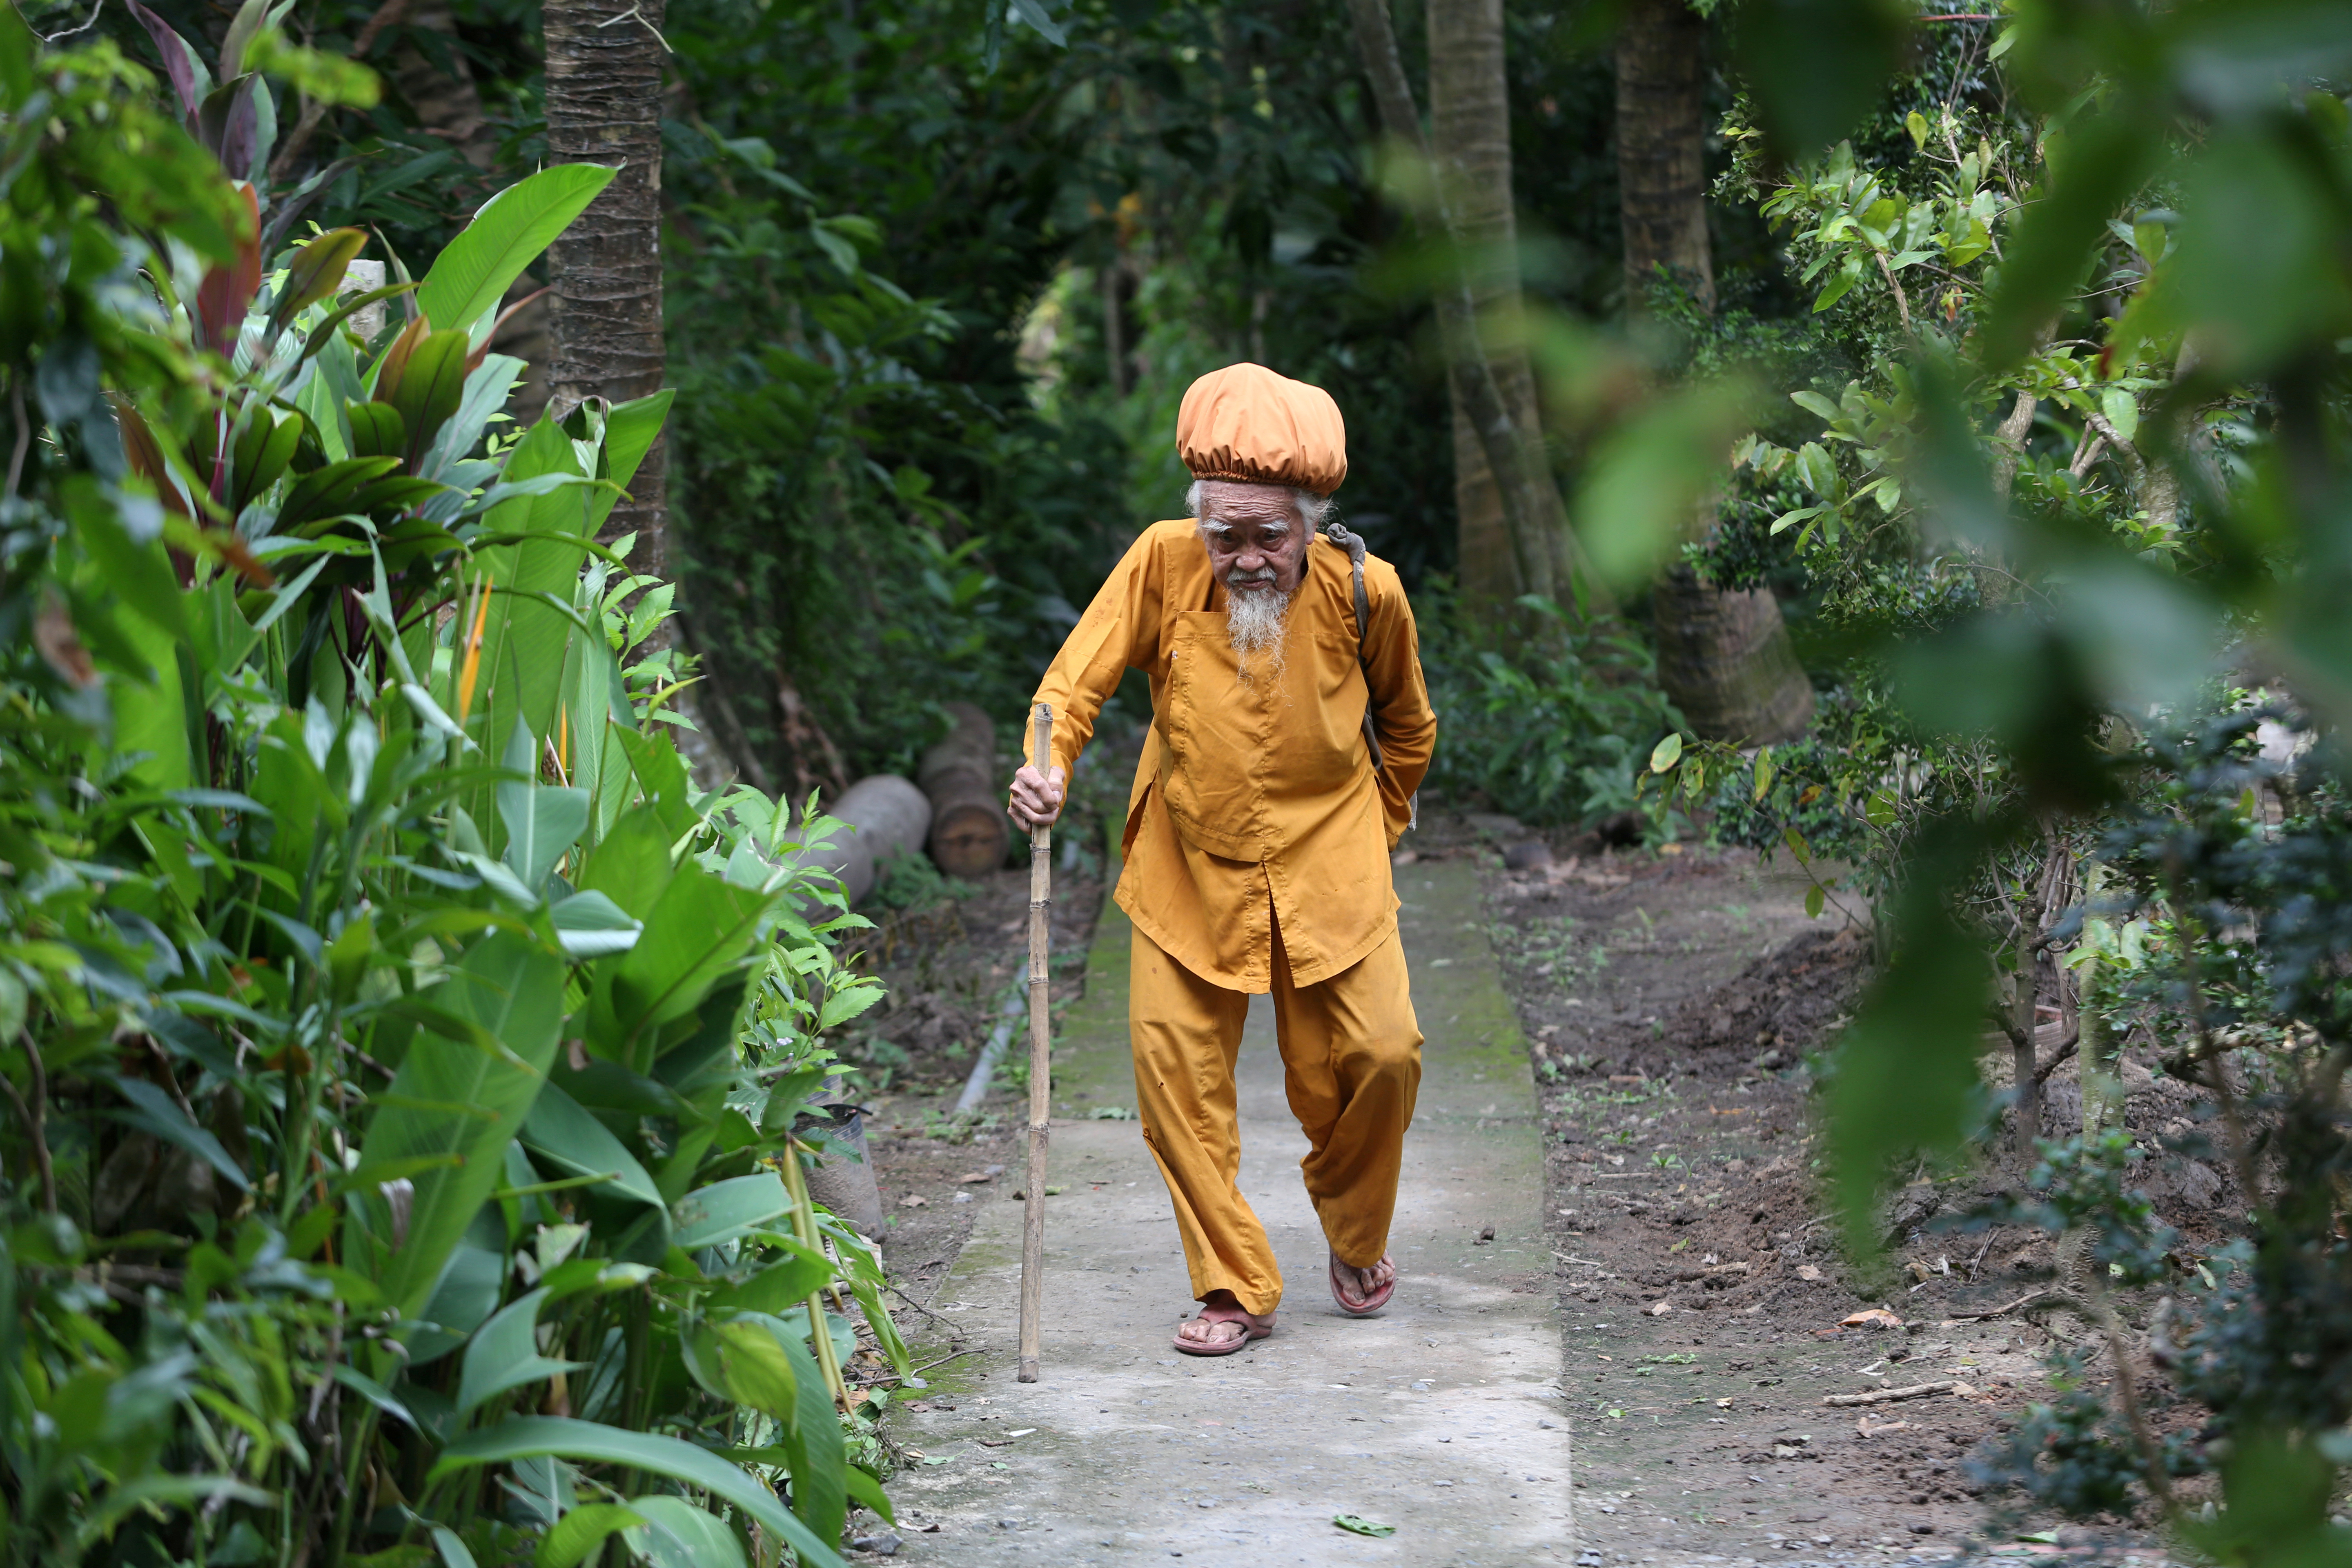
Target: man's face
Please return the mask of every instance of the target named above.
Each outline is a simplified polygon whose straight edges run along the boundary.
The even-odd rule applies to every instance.
[[[1210,555],[1213,573],[1231,594],[1270,593],[1286,598],[1300,585],[1308,539],[1290,491],[1285,487],[1225,480],[1207,480],[1201,485],[1199,531]]]

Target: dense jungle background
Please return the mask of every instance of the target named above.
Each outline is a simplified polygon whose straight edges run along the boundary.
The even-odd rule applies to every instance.
[[[1194,374],[1244,356],[1329,386],[1348,411],[1353,467],[1343,511],[1435,606],[1458,576],[1455,447],[1427,278],[1444,252],[1392,185],[1347,16],[1336,5],[1079,7],[1043,34],[1021,16],[992,30],[981,5],[778,6],[696,5],[667,18],[659,128],[669,383],[681,394],[670,437],[671,534],[683,633],[713,675],[698,694],[707,731],[745,776],[803,788],[913,764],[954,696],[1010,714],[1104,570],[1140,525],[1180,510],[1184,478],[1171,455],[1174,405]],[[429,258],[484,195],[547,157],[539,7],[324,5],[288,17],[292,34],[330,53],[359,52],[389,88],[373,110],[328,114],[280,172],[332,171],[305,218],[367,226],[394,256]],[[1505,79],[1454,88],[1508,100],[1470,106],[1509,178],[1529,297],[1581,321],[1613,322],[1656,277],[1629,287],[1620,226],[1612,11],[1574,7],[1496,13]],[[1779,319],[1804,310],[1750,205],[1706,208],[1714,294],[1734,309]],[[1730,101],[1721,28],[1689,18],[1675,46],[1689,50],[1681,133],[1706,165],[1679,174],[1687,202],[1729,159],[1715,124]],[[497,346],[532,361],[547,330],[544,300],[503,325]],[[1394,20],[1412,75],[1424,76],[1428,18],[1409,5]],[[1574,769],[1528,804],[1554,817],[1582,811]],[[165,4],[157,13],[194,34],[226,18]]]
[[[836,1118],[837,1044],[879,994],[811,800],[916,764],[965,700],[1013,729],[1036,673],[1133,531],[1181,506],[1169,433],[1192,376],[1243,357],[1328,387],[1352,432],[1343,510],[1412,586],[1444,733],[1431,797],[1640,853],[1753,847],[1802,868],[1809,912],[1866,936],[1870,986],[1795,1079],[1829,1137],[1810,1166],[1864,1276],[1886,1240],[1885,1187],[1965,1189],[1942,1223],[2054,1232],[2050,1380],[1976,1473],[1993,1497],[2152,1528],[2220,1563],[2350,1561],[2352,934],[2341,725],[2351,681],[2352,16],[2330,0],[2021,0],[1961,12],[1887,0],[1254,5],[344,0],[100,0],[0,16],[0,375],[9,429],[0,512],[0,1082],[7,1099],[0,1447],[12,1563],[834,1562],[854,1508],[888,1515],[879,1411],[915,1375],[876,1248],[805,1188]],[[2199,1225],[2170,1225],[2145,1195],[2151,1161],[2210,1165]],[[2081,1112],[2053,1127],[2044,1086],[2067,1083]],[[2159,1082],[2180,1115],[2135,1114]]]

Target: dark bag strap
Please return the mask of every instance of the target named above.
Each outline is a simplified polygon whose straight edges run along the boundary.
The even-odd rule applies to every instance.
[[[1365,579],[1366,544],[1360,536],[1337,521],[1325,524],[1324,538],[1348,552],[1351,565],[1354,610],[1359,635],[1359,661],[1365,677],[1368,700],[1361,725],[1371,763],[1376,773],[1383,765],[1383,755],[1370,702],[1370,676],[1366,645],[1369,630],[1370,608]],[[1410,805],[1409,827],[1417,826],[1417,791]]]

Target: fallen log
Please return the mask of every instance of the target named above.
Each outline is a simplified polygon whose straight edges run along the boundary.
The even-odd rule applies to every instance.
[[[899,775],[875,774],[859,780],[824,812],[845,825],[842,828],[811,844],[803,852],[803,860],[832,871],[840,878],[850,906],[856,908],[872,892],[877,879],[879,864],[893,855],[918,851],[930,825],[930,805],[914,784]]]
[[[948,736],[925,752],[916,779],[930,807],[929,851],[942,871],[953,876],[978,876],[1003,865],[1010,839],[1010,825],[1002,796],[1006,780],[1000,777],[995,730],[986,712],[971,703],[954,702],[944,705],[955,724]]]
[[[1822,1402],[1825,1406],[1839,1407],[1876,1405],[1953,1392],[1959,1386],[1956,1380],[1949,1379],[1896,1388],[1882,1389],[1856,1394],[1839,1394],[1824,1396]]]

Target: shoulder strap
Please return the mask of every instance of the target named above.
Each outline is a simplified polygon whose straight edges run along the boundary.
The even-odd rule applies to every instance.
[[[1360,665],[1366,677],[1368,701],[1362,726],[1371,763],[1376,773],[1383,766],[1383,754],[1370,702],[1370,672],[1366,647],[1370,615],[1369,599],[1365,581],[1366,545],[1361,537],[1336,521],[1327,524],[1323,534],[1328,542],[1349,552],[1352,571],[1354,609],[1358,626]],[[1417,791],[1409,801],[1409,829],[1418,827]]]
[[[1359,660],[1366,678],[1368,701],[1362,726],[1374,772],[1383,765],[1383,754],[1370,704],[1370,674],[1366,646],[1369,626],[1369,602],[1365,581],[1366,545],[1360,536],[1333,521],[1325,526],[1324,537],[1330,542],[1346,550],[1350,558],[1353,584],[1353,603],[1359,635]]]
[[[1325,525],[1324,536],[1328,542],[1346,550],[1350,558],[1353,587],[1353,605],[1358,626],[1360,664],[1367,663],[1365,647],[1369,627],[1369,602],[1365,581],[1366,545],[1360,536],[1336,521]]]

